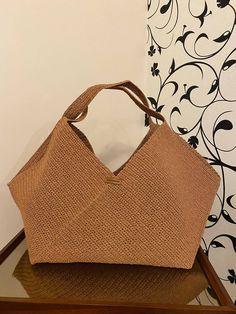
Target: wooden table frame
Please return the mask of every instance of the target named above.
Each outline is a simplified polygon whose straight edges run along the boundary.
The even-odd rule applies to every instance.
[[[230,313],[236,313],[236,308],[208,259],[200,247],[197,254],[197,259],[201,266],[205,275],[208,280],[218,299],[219,306],[180,305],[156,304],[135,304],[113,303],[106,304],[102,303],[81,303],[79,304],[74,301],[38,299],[36,298],[32,299],[8,297],[0,297],[0,313],[8,314],[21,313],[33,313],[35,314],[45,312],[48,314],[60,313],[59,314],[77,313],[84,314],[176,314],[215,313],[223,314]],[[25,237],[24,230],[21,230],[0,252],[0,264],[6,259]]]

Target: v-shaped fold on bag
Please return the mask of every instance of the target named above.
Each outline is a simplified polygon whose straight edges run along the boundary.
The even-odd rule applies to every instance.
[[[113,84],[101,84],[90,87],[70,105],[49,136],[27,163],[8,184],[12,195],[21,212],[23,218],[30,260],[32,264],[45,262],[54,263],[87,262],[94,263],[137,264],[191,269],[195,258],[209,213],[219,186],[220,177],[204,158],[193,149],[180,137],[174,133],[160,114],[149,108],[146,98],[140,89],[128,80]],[[113,172],[96,157],[92,147],[85,135],[72,124],[87,117],[89,102],[103,89],[117,89],[125,92],[139,108],[148,114],[150,130],[132,155],[120,168]],[[161,125],[153,123],[151,117],[161,120]]]

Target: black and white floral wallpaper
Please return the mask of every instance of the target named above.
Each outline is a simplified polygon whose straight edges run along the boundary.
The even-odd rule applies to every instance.
[[[235,28],[236,18],[236,0],[147,0],[147,35],[146,58],[146,73],[147,93],[150,104],[153,108],[163,114],[174,131],[181,136],[209,162],[221,176],[221,185],[209,216],[202,241],[202,246],[233,300],[236,300],[236,133],[235,129],[236,125],[236,32]]]

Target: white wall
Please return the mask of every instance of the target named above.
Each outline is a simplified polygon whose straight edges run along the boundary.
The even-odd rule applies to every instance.
[[[87,87],[96,83],[114,82],[126,79],[131,79],[143,88],[144,82],[145,0],[95,0],[91,1],[75,0],[39,0],[2,0],[0,14],[0,142],[1,146],[0,163],[0,250],[22,227],[22,221],[18,210],[11,197],[6,184],[25,163],[47,135],[68,105]],[[147,129],[143,128],[143,113],[133,105],[129,99],[118,92],[105,91],[93,103],[87,121],[82,123],[82,130],[85,130],[99,157],[112,169],[116,168],[127,159],[143,136]],[[115,150],[113,143],[117,143]]]

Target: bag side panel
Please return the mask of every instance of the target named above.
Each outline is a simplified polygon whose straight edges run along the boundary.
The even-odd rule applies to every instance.
[[[94,154],[88,154],[88,147],[80,139],[77,133],[66,128],[64,122],[60,121],[57,125],[53,132],[45,154],[37,163],[17,175],[10,185],[11,192],[21,212],[23,218],[26,234],[30,257],[37,259],[38,252],[44,252],[61,228],[65,224],[76,215],[83,211],[91,201],[93,199],[106,188],[105,179],[108,175],[108,170],[95,163]]]

